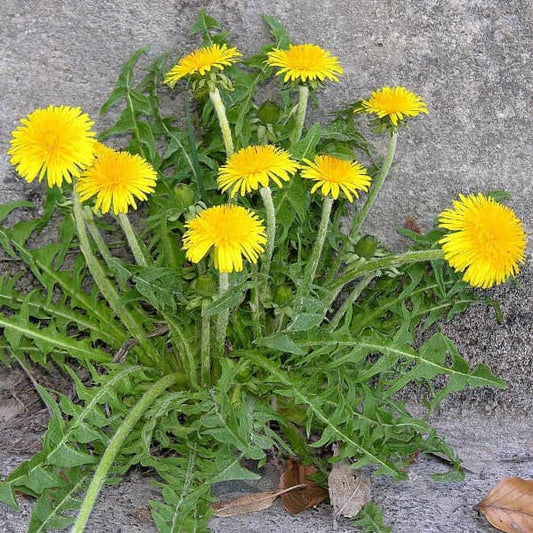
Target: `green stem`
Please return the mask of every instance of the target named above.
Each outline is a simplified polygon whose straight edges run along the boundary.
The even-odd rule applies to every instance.
[[[353,225],[350,234],[350,239],[353,239],[357,234],[371,209],[392,165],[397,145],[398,132],[395,130],[391,135],[386,157],[382,165],[380,170],[373,183],[364,205],[360,212],[355,216]]]
[[[73,212],[80,248],[83,254],[88,268],[95,283],[115,314],[117,315],[133,337],[137,340],[146,353],[152,360],[153,363],[157,363],[159,357],[157,351],[146,338],[144,332],[135,319],[130,313],[125,306],[119,303],[119,296],[113,285],[107,277],[99,262],[94,255],[91,249],[86,229],[82,206],[77,195],[76,186],[73,189]]]
[[[145,267],[148,265],[145,252],[143,250],[136,236],[132,226],[128,217],[126,213],[120,213],[117,218],[122,228],[127,240],[129,246],[138,265]]]
[[[334,199],[332,197],[326,196],[324,200],[321,220],[312,252],[301,284],[297,291],[295,299],[297,303],[297,309],[301,309],[303,302],[303,297],[313,282],[320,259],[325,241]]]
[[[201,329],[201,382],[204,387],[209,387],[211,383],[211,356],[210,358],[211,340],[210,317],[207,313],[207,309],[210,303],[208,299],[204,299],[202,302],[201,313],[202,318]]]
[[[345,315],[349,309],[367,286],[371,282],[375,275],[372,272],[364,277],[350,293],[346,299],[337,311],[334,316],[330,322],[329,328],[332,332],[337,328],[340,322]]]
[[[387,256],[382,258],[370,260],[353,268],[349,269],[343,274],[335,279],[333,283],[329,285],[328,290],[339,291],[348,283],[365,274],[392,267],[397,267],[405,264],[445,259],[442,249],[432,249],[430,250],[412,251],[397,255]]]
[[[217,317],[216,332],[216,341],[217,355],[223,356],[225,352],[225,343],[228,323],[229,321],[229,309],[225,309],[219,313]],[[229,277],[227,272],[219,272],[219,297],[222,297],[229,289]]]
[[[162,378],[148,389],[126,417],[106,448],[89,486],[71,533],[82,533],[109,471],[124,442],[145,412],[153,403],[166,389],[182,380],[182,376],[178,373],[173,373]]]
[[[227,157],[230,157],[234,152],[234,147],[230,127],[227,119],[226,110],[219,91],[215,86],[214,90],[210,91],[209,95],[214,107],[220,126],[224,142]]]
[[[262,338],[262,316],[260,304],[260,295],[259,297],[260,286],[257,265],[251,265],[252,273],[252,279],[258,284],[250,289],[251,298],[250,296],[250,304],[252,315],[252,321],[255,334],[255,338]]]
[[[309,87],[305,85],[299,85],[299,98],[294,127],[290,137],[291,144],[294,144],[300,140],[306,116],[307,107],[309,94]]]
[[[91,209],[85,208],[83,212],[87,228],[93,240],[97,247],[98,251],[102,257],[105,263],[111,268],[113,268],[113,257],[109,249],[96,225],[93,214]]]
[[[266,211],[266,225],[267,223],[266,232],[267,240],[265,252],[262,259],[261,268],[261,272],[264,283],[267,283],[270,270],[270,267],[275,245],[276,225],[276,215],[270,187],[261,187],[260,192]]]

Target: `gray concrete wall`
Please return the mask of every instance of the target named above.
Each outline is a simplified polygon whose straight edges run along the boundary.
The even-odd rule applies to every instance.
[[[384,85],[401,84],[424,96],[431,114],[415,121],[401,136],[396,164],[367,228],[394,247],[401,243],[394,230],[409,216],[416,216],[421,227],[428,230],[434,217],[459,193],[502,188],[513,194],[513,206],[530,234],[533,221],[533,152],[531,148],[532,110],[533,8],[530,0],[368,0],[363,2],[327,0],[273,1],[268,3],[255,0],[239,1],[97,0],[19,0],[3,0],[0,12],[0,90],[3,119],[0,123],[0,188],[2,200],[18,197],[29,190],[10,168],[6,153],[10,133],[20,118],[37,107],[55,104],[80,105],[96,119],[98,110],[112,88],[120,67],[139,46],[151,45],[150,59],[172,48],[178,54],[199,45],[187,33],[201,5],[233,33],[233,43],[247,55],[269,38],[260,16],[265,12],[282,20],[296,43],[315,42],[338,55],[347,72],[339,84],[329,85],[320,98],[325,110],[368,95],[371,90]],[[459,397],[456,401],[474,400],[496,408],[512,407],[522,411],[533,407],[530,391],[533,385],[531,336],[533,311],[531,251],[520,279],[522,287],[511,286],[491,292],[505,297],[506,322],[498,327],[488,312],[475,309],[449,327],[450,334],[472,360],[484,362],[512,384],[508,392],[485,392]]]

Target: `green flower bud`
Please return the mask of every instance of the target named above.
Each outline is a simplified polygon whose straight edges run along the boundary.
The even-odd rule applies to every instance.
[[[265,101],[259,108],[257,113],[259,118],[263,123],[268,124],[273,124],[277,122],[279,118],[281,113],[281,109],[277,103],[269,101]]]
[[[176,200],[176,206],[180,209],[185,210],[189,207],[194,204],[195,200],[195,195],[193,190],[191,186],[186,184],[180,183],[174,187],[174,192]]]
[[[292,301],[293,297],[293,290],[289,286],[285,285],[280,285],[275,289],[274,298],[274,303],[280,306],[286,306]]]
[[[375,253],[380,242],[374,237],[370,235],[365,235],[355,244],[354,252],[360,257],[367,259],[371,258]]]

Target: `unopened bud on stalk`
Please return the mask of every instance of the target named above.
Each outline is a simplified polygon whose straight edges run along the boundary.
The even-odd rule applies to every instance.
[[[365,235],[355,244],[354,252],[360,257],[367,259],[371,258],[375,253],[380,242],[374,237],[370,235]]]
[[[274,303],[280,306],[285,306],[289,304],[292,300],[294,296],[293,290],[289,286],[285,285],[281,285],[276,288],[274,295]]]
[[[265,101],[259,108],[257,113],[258,117],[263,123],[268,124],[275,124],[278,120],[280,116],[281,111],[280,107],[277,103],[269,101]]]
[[[174,187],[174,191],[176,202],[176,207],[185,211],[195,202],[195,195],[193,190],[190,185],[180,183]]]

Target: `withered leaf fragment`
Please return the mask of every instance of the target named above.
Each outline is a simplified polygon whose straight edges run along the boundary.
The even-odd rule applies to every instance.
[[[262,492],[250,494],[244,496],[228,502],[222,502],[213,504],[215,515],[219,517],[229,517],[237,515],[261,511],[271,507],[276,498],[290,491],[297,490],[304,487],[303,484],[287,488],[287,489],[269,492]]]
[[[334,464],[328,477],[329,495],[330,501],[333,508],[334,520],[341,516],[349,518],[355,517],[363,506],[370,501],[371,497],[370,484],[370,480],[360,472],[355,475],[355,471],[351,468],[347,459]]]
[[[509,533],[529,533],[533,532],[533,480],[526,480],[516,477],[508,477],[497,483],[485,497],[482,501],[477,504],[474,509],[482,513],[491,525],[502,531]]]
[[[287,512],[293,515],[295,515],[307,509],[314,507],[323,501],[328,497],[328,491],[320,487],[314,482],[306,478],[318,471],[314,466],[306,466],[297,461],[288,458],[286,470],[280,478],[279,489],[284,489],[299,485],[305,485],[301,489],[292,491],[280,496]]]

